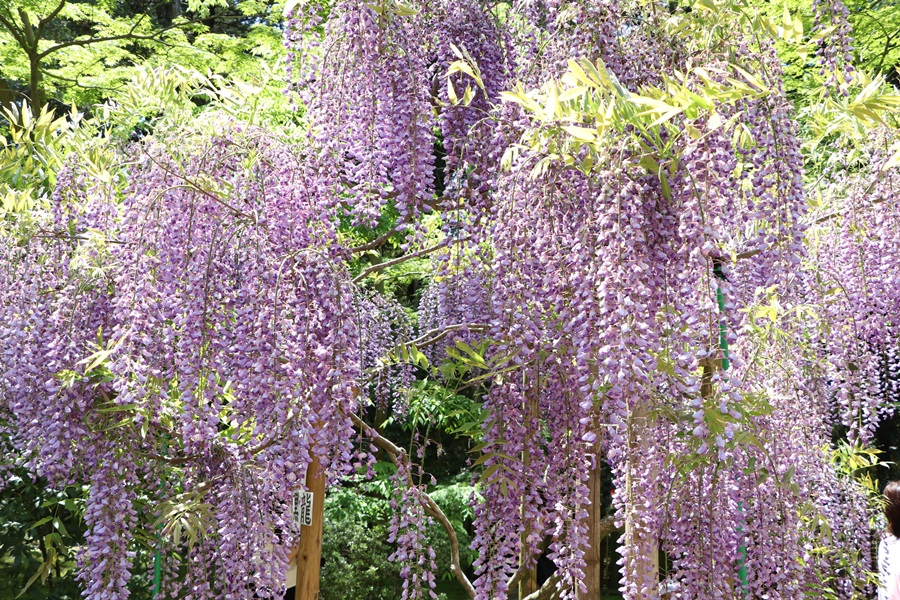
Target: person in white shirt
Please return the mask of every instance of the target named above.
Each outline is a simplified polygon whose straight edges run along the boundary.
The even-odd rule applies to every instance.
[[[884,490],[885,502],[885,514],[887,521],[887,529],[879,545],[878,552],[878,564],[880,579],[880,585],[878,591],[878,600],[900,600],[900,481],[889,482]]]

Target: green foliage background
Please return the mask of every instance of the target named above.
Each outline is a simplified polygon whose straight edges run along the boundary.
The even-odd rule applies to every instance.
[[[31,75],[28,53],[19,34],[25,29],[23,12],[33,27],[59,7],[59,12],[47,23],[37,44],[39,52],[51,52],[40,62],[46,96],[51,102],[88,108],[123,89],[140,69],[178,66],[209,76],[224,76],[254,80],[276,68],[285,53],[281,37],[283,1],[237,0],[180,0],[157,2],[146,0],[123,2],[111,0],[0,0],[0,26],[0,51],[0,101],[21,101],[28,92]]]

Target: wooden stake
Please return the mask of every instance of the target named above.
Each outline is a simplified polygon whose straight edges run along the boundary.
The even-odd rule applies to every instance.
[[[601,443],[599,427],[596,427],[598,438],[594,443],[595,468],[591,470],[588,481],[589,497],[588,515],[586,521],[588,532],[588,546],[585,553],[585,580],[586,592],[580,596],[581,600],[596,600],[600,598],[602,582],[601,539],[607,535],[603,526],[600,453]]]
[[[301,530],[300,541],[297,553],[297,580],[295,600],[318,600],[320,579],[324,514],[325,485],[326,481],[325,474],[317,457],[313,456],[313,460],[307,468],[306,481],[307,489],[313,494],[312,513],[312,521],[310,526],[303,526]]]
[[[519,600],[523,600],[538,590],[536,569],[526,569],[518,584],[518,596]],[[528,553],[526,547],[526,542],[531,530],[530,524],[527,523],[520,534],[520,542],[522,547],[520,553],[520,570],[526,562],[528,558]],[[539,411],[538,400],[538,391],[534,389],[529,400],[529,424],[533,423],[536,419]],[[523,465],[523,470],[527,473],[531,469],[530,460],[530,454],[528,450],[524,450],[522,455]],[[522,501],[521,513],[524,518],[525,512],[525,497]]]

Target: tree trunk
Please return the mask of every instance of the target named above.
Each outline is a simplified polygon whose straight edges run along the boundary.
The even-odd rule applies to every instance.
[[[33,114],[37,115],[45,103],[45,98],[42,80],[42,73],[40,69],[40,60],[36,54],[29,53],[30,69],[29,94]]]
[[[537,583],[537,575],[535,569],[528,569],[518,583],[518,596],[520,600],[524,600],[528,596],[532,594],[538,590]]]
[[[326,479],[325,474],[317,457],[313,456],[313,460],[307,468],[306,481],[307,489],[313,494],[312,515],[312,522],[310,526],[302,526],[299,547],[297,554],[297,571],[296,600],[318,600],[321,564],[324,511],[325,487]]]
[[[19,6],[18,13],[22,24],[21,37],[17,38],[22,49],[28,56],[30,68],[29,95],[33,113],[37,114],[43,106],[45,101],[40,64],[39,46],[40,26],[36,29],[32,26],[29,15],[23,8]]]

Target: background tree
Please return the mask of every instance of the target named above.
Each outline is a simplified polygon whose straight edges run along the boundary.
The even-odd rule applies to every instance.
[[[176,65],[210,74],[245,76],[274,65],[283,54],[279,27],[282,5],[276,2],[188,2],[91,2],[36,0],[23,2],[4,0],[0,5],[0,54],[3,66],[1,73],[7,94],[20,90],[34,106],[42,106],[48,97],[60,102],[88,106],[101,100],[133,76],[136,68]]]

